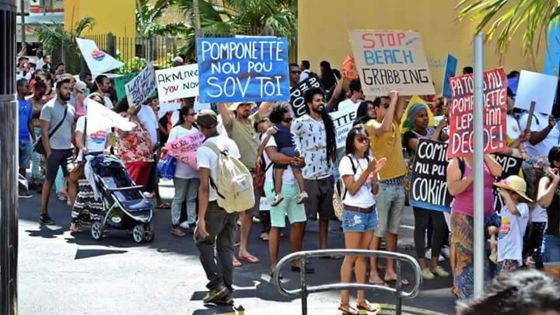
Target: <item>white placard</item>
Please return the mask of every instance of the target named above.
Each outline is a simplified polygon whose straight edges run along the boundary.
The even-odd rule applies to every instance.
[[[198,64],[190,64],[192,65],[187,65],[160,70],[156,70],[156,80],[158,92],[158,96],[161,101],[175,100],[190,97],[194,97],[199,95]]]
[[[556,91],[558,83],[558,77],[549,75],[522,70],[520,76],[515,102],[515,107],[529,111],[532,100],[536,102],[535,111],[547,115],[551,113],[556,94]]]
[[[147,100],[156,87],[155,78],[155,73],[153,65],[150,62],[135,78],[125,85],[126,94],[130,106],[140,106],[143,102]]]
[[[336,137],[337,149],[344,148],[346,140],[347,135],[353,125],[356,118],[356,112],[359,105],[353,105],[355,104],[345,106],[337,111],[330,113],[332,119],[336,130]]]
[[[174,100],[170,101],[160,101],[159,106],[158,114],[159,118],[162,118],[166,113],[179,110],[181,107],[181,100]]]

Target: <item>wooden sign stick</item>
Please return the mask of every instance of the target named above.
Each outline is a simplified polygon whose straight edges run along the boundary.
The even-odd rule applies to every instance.
[[[534,101],[532,101],[530,106],[528,120],[527,119],[526,131],[530,131],[531,130],[531,126],[533,118],[536,105],[536,102]]]

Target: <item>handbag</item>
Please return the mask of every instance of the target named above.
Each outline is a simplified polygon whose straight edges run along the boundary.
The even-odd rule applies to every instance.
[[[273,164],[273,162],[270,162],[265,168],[264,166],[264,162],[263,163],[263,164],[255,169],[255,189],[258,195],[262,197],[266,197],[264,189],[265,182],[266,178],[266,174],[269,169]],[[264,158],[262,160],[264,161]]]
[[[166,155],[161,157],[158,162],[157,165],[158,172],[160,176],[160,178],[169,179],[173,179],[175,174],[176,164],[176,158],[168,154]]]
[[[42,142],[42,138],[43,137],[39,136],[36,141],[34,145],[34,152],[39,153],[37,154],[45,155],[46,153],[44,146]],[[53,130],[48,134],[48,138],[49,140],[60,127],[64,121],[67,115],[68,109],[68,105],[66,105],[63,117],[57,124]]]

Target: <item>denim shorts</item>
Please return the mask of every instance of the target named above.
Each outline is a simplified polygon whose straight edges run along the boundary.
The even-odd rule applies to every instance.
[[[19,168],[22,169],[26,169],[30,167],[30,161],[33,150],[33,144],[30,142],[19,141]]]
[[[343,232],[363,232],[376,229],[378,221],[377,212],[375,209],[370,213],[366,213],[348,210],[344,209],[342,216],[342,224]]]
[[[556,236],[552,235],[545,234],[543,244],[543,261],[546,263],[560,263],[560,238]]]

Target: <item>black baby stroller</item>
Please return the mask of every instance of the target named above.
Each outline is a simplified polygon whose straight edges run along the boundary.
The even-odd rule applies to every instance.
[[[134,183],[125,167],[117,157],[100,155],[92,159],[90,162],[96,187],[99,192],[102,196],[104,213],[95,220],[91,225],[91,234],[94,239],[98,240],[103,237],[104,230],[108,229],[117,229],[121,230],[128,229],[132,234],[133,239],[136,243],[147,242],[152,242],[154,235],[151,222],[153,215],[153,205],[143,195],[141,190],[142,186]]]

